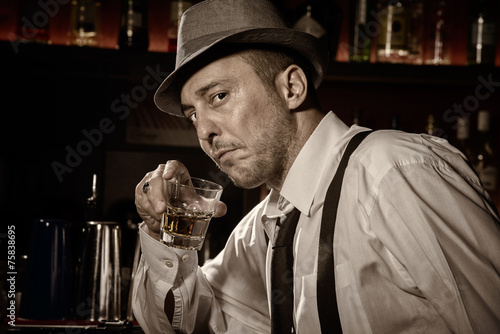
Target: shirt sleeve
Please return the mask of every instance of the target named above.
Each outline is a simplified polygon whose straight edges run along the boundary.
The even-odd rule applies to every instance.
[[[173,290],[177,305],[177,301],[179,294],[174,292],[173,288],[182,263],[182,272],[184,277],[194,275],[197,265],[197,255],[195,251],[183,251],[167,247],[150,236],[147,231],[147,226],[143,223],[140,227],[140,234],[142,255],[136,273],[134,282],[133,301],[133,307],[134,315],[141,326],[145,333],[174,333],[174,328],[180,326],[181,318],[177,307],[174,311],[174,315],[171,325],[164,311],[165,299],[169,290]]]
[[[429,301],[432,311],[426,314],[440,317],[453,333],[500,333],[500,249],[500,228],[498,215],[490,198],[480,183],[477,177],[459,154],[433,146],[428,152],[432,158],[416,163],[397,166],[388,172],[381,183],[375,210],[377,218],[372,221],[374,230],[378,237],[403,265],[425,298]],[[425,325],[425,316],[421,322]]]
[[[191,333],[267,333],[270,326],[266,291],[264,282],[265,272],[265,250],[256,251],[255,247],[266,247],[262,225],[256,232],[253,215],[248,215],[235,229],[231,235],[225,248],[217,257],[201,268],[197,264],[197,251],[187,251],[169,247],[148,236],[146,225],[142,224],[140,229],[142,256],[136,274],[134,283],[133,304],[134,315],[144,331],[149,334],[182,332]],[[170,324],[164,310],[165,298],[171,289],[175,302],[174,315]]]

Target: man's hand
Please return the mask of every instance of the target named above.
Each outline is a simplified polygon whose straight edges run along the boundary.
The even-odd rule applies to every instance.
[[[165,164],[160,164],[157,169],[146,174],[145,176],[136,187],[135,192],[135,203],[139,214],[148,227],[149,233],[152,237],[158,240],[160,239],[160,227],[163,213],[166,211],[166,202],[165,198],[166,192],[166,180],[174,180],[187,185],[190,181],[190,176],[186,167],[178,161],[174,160],[170,160]],[[215,217],[223,216],[227,210],[225,203],[219,202],[215,213]],[[146,182],[149,182],[148,190],[144,194],[143,187]]]

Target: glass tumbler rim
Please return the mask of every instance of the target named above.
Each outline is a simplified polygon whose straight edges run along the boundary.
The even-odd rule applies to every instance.
[[[184,188],[190,188],[203,191],[222,191],[223,187],[219,184],[215,182],[197,177],[190,177],[191,181],[196,180],[197,182],[201,182],[210,186],[211,187],[206,187],[191,185],[184,184],[180,183],[179,184],[177,180],[173,180],[171,179],[166,181],[168,182]]]

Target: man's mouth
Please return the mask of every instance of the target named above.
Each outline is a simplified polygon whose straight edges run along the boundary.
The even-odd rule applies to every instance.
[[[213,155],[216,161],[222,164],[230,158],[234,151],[235,153],[236,149],[237,148],[232,148],[230,149],[221,149],[215,152]]]

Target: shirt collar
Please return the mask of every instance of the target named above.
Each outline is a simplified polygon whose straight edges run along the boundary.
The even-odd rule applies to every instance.
[[[344,123],[333,113],[329,112],[322,120],[299,153],[287,175],[280,194],[287,202],[289,202],[303,214],[309,215],[312,203],[321,179],[323,173],[333,148],[337,145],[340,140],[348,131],[349,127]],[[278,199],[278,206],[281,199]]]

